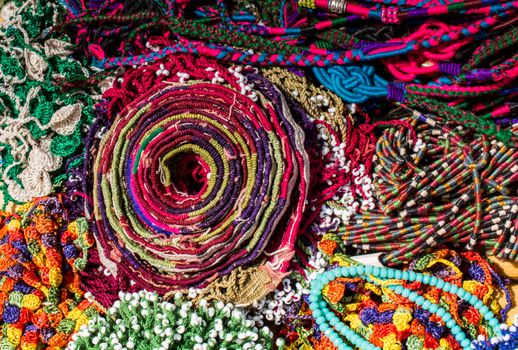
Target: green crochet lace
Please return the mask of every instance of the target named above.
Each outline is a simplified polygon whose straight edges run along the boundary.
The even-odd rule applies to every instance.
[[[79,88],[64,88],[61,83],[66,76],[68,81],[85,81],[90,75],[90,71],[79,62],[69,57],[67,38],[52,37],[40,42],[38,38],[43,30],[55,24],[60,16],[61,7],[43,0],[25,2],[17,0],[5,4],[0,11],[3,20],[0,26],[0,208],[5,208],[9,202],[19,203],[27,201],[34,197],[47,195],[66,178],[65,169],[80,165],[80,157],[76,160],[72,159],[82,151],[82,140],[85,134],[85,124],[90,124],[94,117],[93,110],[95,91],[84,91]]]

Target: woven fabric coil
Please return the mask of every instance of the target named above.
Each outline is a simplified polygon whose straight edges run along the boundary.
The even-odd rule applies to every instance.
[[[272,287],[286,270],[289,258],[293,255],[295,238],[302,220],[310,179],[309,158],[305,148],[305,134],[296,122],[305,117],[300,107],[294,106],[267,80],[249,70],[241,75],[241,79],[253,85],[252,95],[246,96],[234,86],[194,80],[183,83],[162,82],[126,106],[114,116],[111,126],[95,149],[92,186],[96,237],[98,242],[101,260],[114,276],[124,276],[143,288],[164,293],[174,288],[180,289],[208,284],[219,276],[229,274],[233,269],[253,262],[275,252],[275,256],[263,265],[270,276]]]

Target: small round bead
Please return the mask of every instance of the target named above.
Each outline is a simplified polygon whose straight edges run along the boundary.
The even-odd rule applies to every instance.
[[[409,271],[409,275],[408,279],[411,281],[415,281],[416,280],[416,276],[417,276],[415,272],[413,271]]]
[[[452,328],[456,326],[456,321],[454,319],[450,319],[446,322],[446,326],[449,328]]]
[[[469,348],[471,344],[470,340],[469,339],[465,339],[461,341],[461,345],[465,350],[465,348]]]

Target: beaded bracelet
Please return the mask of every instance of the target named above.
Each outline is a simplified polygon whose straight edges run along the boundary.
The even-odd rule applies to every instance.
[[[371,47],[353,48],[338,51],[323,49],[311,44],[306,44],[306,37],[322,30],[330,30],[337,35],[338,31],[332,27],[361,19],[362,16],[355,15],[339,19],[329,19],[313,24],[311,16],[295,7],[289,13],[280,1],[270,8],[266,7],[262,12],[282,13],[284,19],[288,18],[287,13],[293,17],[293,26],[288,28],[264,26],[261,19],[238,12],[234,16],[225,2],[219,1],[211,6],[201,6],[190,11],[178,11],[178,16],[172,16],[173,11],[170,5],[159,5],[160,10],[124,16],[129,9],[117,5],[117,1],[110,1],[108,5],[101,7],[94,2],[87,4],[67,0],[66,5],[72,15],[72,19],[58,28],[85,28],[80,30],[82,38],[78,39],[78,43],[90,43],[90,50],[85,50],[90,55],[94,55],[99,66],[108,67],[123,65],[141,64],[147,61],[153,61],[176,52],[192,53],[248,64],[264,64],[314,66],[327,66],[382,58],[399,55],[477,36],[487,32],[512,16],[515,10],[515,4],[511,2],[488,6],[482,10],[484,18],[475,20],[448,32],[400,45],[387,45],[375,43]],[[115,35],[126,35],[130,41],[152,39],[157,45],[139,42],[139,54],[127,57],[126,52],[118,53],[125,55],[118,57],[107,57],[105,51],[109,48],[103,44],[101,38]],[[150,30],[160,28],[170,31],[171,35],[162,38],[150,37]],[[382,17],[381,13],[384,11],[387,19],[392,17],[391,10],[373,11],[369,10],[365,17]],[[457,6],[462,10],[467,6],[463,3],[449,8],[454,11]],[[446,7],[436,6],[436,11],[443,14]],[[186,9],[186,4],[177,4],[176,9]],[[420,16],[424,11],[416,10],[412,15]],[[122,45],[123,51],[131,44],[127,41]],[[102,25],[113,25],[112,29],[103,29]],[[477,10],[473,10],[473,15],[477,16]],[[303,43],[294,47],[293,43]],[[271,36],[273,40],[268,40],[267,36]],[[429,12],[425,11],[425,18]]]
[[[351,329],[375,345],[387,349],[400,348],[417,349],[456,348],[458,344],[438,317],[394,293],[384,284],[379,286],[360,278],[340,278],[330,283],[322,290],[324,299],[343,321],[348,323]],[[458,253],[445,249],[419,255],[408,266],[408,271],[426,273],[463,288],[480,299],[496,314],[500,314],[504,320],[512,302],[503,280],[495,273],[486,260],[474,253]],[[326,335],[313,325],[314,320],[305,301],[310,302],[305,294],[303,301],[294,304],[282,326],[281,333],[287,342],[280,349],[335,349],[333,344]],[[466,304],[454,294],[443,292],[436,288],[414,282],[402,284],[425,298],[449,310],[452,318],[456,320],[472,339],[491,338],[491,330],[476,309]],[[341,266],[358,266],[358,262],[345,253],[351,249],[345,246],[337,236],[325,235],[319,245],[320,250],[328,256],[330,264]],[[508,304],[502,311],[497,301],[501,292],[506,292]],[[392,281],[397,284],[403,281]]]
[[[377,285],[384,285],[395,293],[405,298],[433,314],[439,316],[452,333],[463,349],[470,349],[471,342],[464,332],[448,311],[441,306],[433,303],[416,293],[395,282],[394,280],[414,281],[437,288],[446,292],[456,295],[476,308],[492,328],[495,335],[501,335],[500,323],[491,311],[476,296],[457,286],[436,277],[410,271],[403,271],[387,268],[359,265],[360,266],[341,267],[326,272],[318,276],[312,283],[311,293],[309,298],[311,310],[320,329],[333,343],[339,349],[354,349],[345,343],[344,338],[352,344],[362,349],[381,349],[347,327],[327,305],[321,294],[324,287],[339,278],[361,278]]]
[[[454,129],[446,123],[416,114],[425,123],[416,126],[419,144],[409,132],[399,128],[387,129],[378,141],[374,158],[375,196],[379,201],[381,212],[365,212],[355,216],[353,223],[338,230],[345,243],[364,250],[391,252],[382,257],[385,263],[393,264],[408,260],[418,251],[447,242],[454,245],[463,244],[472,249],[479,245],[492,254],[513,259],[517,257],[515,240],[518,232],[513,224],[518,210],[516,199],[510,192],[517,179],[515,173],[517,161],[515,147],[509,147],[497,141],[490,141],[482,136],[471,136],[467,130],[460,127]],[[473,159],[472,152],[480,152],[478,157]],[[425,167],[420,166],[425,161]]]

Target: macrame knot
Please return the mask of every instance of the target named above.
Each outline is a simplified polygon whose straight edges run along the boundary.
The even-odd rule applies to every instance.
[[[369,99],[375,97],[383,97],[387,96],[387,81],[375,73],[374,67],[366,65],[362,66],[337,66],[329,68],[314,68],[313,70],[316,76],[321,83],[349,103],[364,103]]]
[[[383,6],[381,12],[381,20],[383,23],[392,24],[398,24],[400,23],[399,14],[400,10],[399,7],[395,6],[391,6],[387,7]]]

